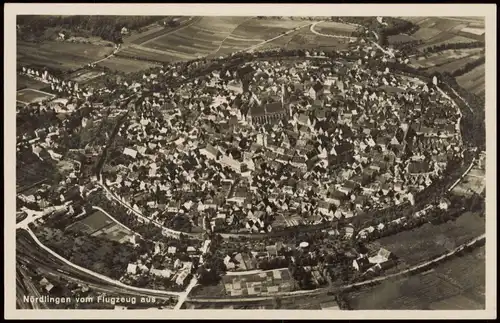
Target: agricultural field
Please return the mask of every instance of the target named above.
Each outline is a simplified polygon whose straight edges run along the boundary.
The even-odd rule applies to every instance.
[[[388,42],[390,45],[399,44],[403,44],[409,42],[415,41],[417,39],[414,37],[409,35],[403,34],[399,34],[397,35],[392,35],[388,37]]]
[[[174,62],[191,59],[191,56],[176,51],[168,50],[158,50],[151,48],[138,45],[131,45],[126,48],[122,49],[117,56],[127,58],[140,58],[140,59],[167,63]]]
[[[133,234],[130,230],[112,220],[104,213],[100,211],[97,211],[79,221],[74,223],[66,228],[67,230],[83,232],[90,235],[104,238],[121,243],[129,242]]]
[[[280,303],[279,309],[286,309],[315,310],[340,310],[339,306],[334,300],[334,296],[325,293],[320,294],[303,296],[290,297],[286,298],[279,298],[279,305]]]
[[[199,286],[193,290],[192,296],[201,298],[206,297],[227,297],[271,295],[276,293],[292,291],[295,286],[295,282],[288,269],[277,269],[273,270],[265,271],[249,274],[229,274],[222,277],[222,281],[218,285],[212,286]]]
[[[485,64],[478,66],[469,72],[457,77],[456,79],[459,85],[465,89],[475,94],[480,95],[484,95],[485,91]]]
[[[28,88],[32,89],[39,90],[48,86],[49,85],[45,83],[34,79],[26,75],[22,75],[18,74],[17,77],[17,82],[16,86],[17,90]]]
[[[483,54],[478,53],[476,54],[468,55],[468,56],[458,59],[452,60],[454,61],[443,63],[445,64],[436,65],[428,69],[429,73],[437,72],[441,73],[446,72],[452,73],[457,70],[458,70],[467,64],[475,61],[484,56]]]
[[[16,92],[16,100],[21,103],[28,104],[37,102],[41,102],[45,100],[54,98],[55,96],[53,94],[34,89],[29,88],[25,88]]]
[[[452,190],[452,193],[458,195],[462,196],[466,195],[470,195],[469,189],[480,195],[486,186],[485,170],[478,167],[474,166],[464,179]]]
[[[124,37],[123,40],[125,44],[137,44],[139,45],[154,38],[159,37],[166,33],[171,32],[180,28],[184,26],[188,23],[197,18],[194,17],[182,16],[177,18],[178,26],[161,25],[162,21],[156,22],[146,27],[141,31],[134,31],[129,35]]]
[[[388,280],[376,286],[349,293],[349,301],[351,308],[359,310],[383,309],[410,310],[468,310],[485,309],[485,247],[480,247],[468,253],[453,258],[422,274],[395,280]]]
[[[32,153],[26,153],[21,156],[17,156],[16,169],[16,191],[21,191],[34,185],[38,183],[41,183],[46,181],[54,175],[57,171],[55,165],[49,160],[40,160],[37,156]]]
[[[84,69],[74,73],[69,77],[71,80],[81,84],[83,84],[91,80],[101,76],[105,74],[104,72],[95,70],[90,70]]]
[[[402,17],[405,19],[411,21],[421,27],[414,33],[411,36],[418,40],[424,41],[420,48],[421,49],[431,46],[449,43],[472,42],[484,39],[484,35],[481,33],[481,29],[484,30],[484,20],[465,17],[466,18],[460,17],[455,18],[449,17]]]
[[[401,270],[428,260],[433,257],[441,255],[478,236],[485,232],[485,219],[476,213],[466,212],[458,217],[456,220],[437,225],[427,223],[419,227],[412,230],[400,232],[396,234],[376,240],[369,247],[370,249],[377,250],[382,247],[392,252],[398,259],[397,271]]]
[[[285,19],[258,19],[254,17],[183,17],[180,26],[174,27],[164,27],[157,24],[152,24],[149,30],[126,37],[122,49],[114,56],[100,62],[96,65],[127,73],[135,72],[153,67],[155,62],[168,63],[193,59],[200,57],[215,57],[249,49],[270,39],[277,38],[258,48],[263,50],[277,47],[296,48],[305,48],[330,47],[342,48],[348,42],[344,39],[340,39],[314,34],[308,27],[312,23],[308,21]],[[40,44],[22,43],[18,46],[18,52],[25,52],[19,59],[20,64],[35,64],[62,70],[69,70],[77,68],[107,56],[111,53],[112,47],[97,46],[89,44],[54,42]],[[322,22],[316,28],[326,34],[341,35],[348,34],[356,29],[350,25],[331,22]],[[93,71],[88,73],[72,77],[80,82],[86,82],[99,76],[99,72]],[[283,33],[296,30],[288,35],[280,37]],[[53,57],[58,57],[57,62]]]
[[[299,21],[275,19],[266,19],[262,20],[255,18],[249,18],[232,31],[232,32],[224,41],[216,55],[222,55],[229,54],[233,52],[249,49],[254,46],[272,38],[277,37],[288,31],[307,25],[307,22]],[[275,41],[277,41],[288,36],[277,38]]]
[[[310,26],[306,26],[289,34],[269,42],[259,47],[259,50],[263,50],[279,48],[292,49],[301,49],[299,48],[307,49],[326,50],[334,48],[338,50],[346,49],[349,45],[349,40],[346,38],[337,38],[319,35],[314,33],[310,30]]]
[[[427,54],[426,56],[419,56],[411,58],[410,63],[413,67],[418,68],[431,68],[431,67],[444,65],[470,56],[478,55],[483,50],[480,48],[474,48],[470,49],[461,49],[453,50],[455,49],[445,50],[440,52]]]
[[[349,36],[357,29],[355,26],[348,24],[336,22],[322,22],[317,24],[316,24],[314,28],[317,32],[324,34],[332,35]]]
[[[158,64],[148,63],[148,62],[131,59],[120,57],[111,57],[97,64],[97,66],[106,67],[114,71],[118,71],[128,73],[132,73],[151,68]]]
[[[161,37],[152,39],[140,45],[162,51],[177,53],[191,58],[195,58],[208,55],[217,51],[222,43],[232,32],[237,26],[250,18],[246,17],[202,17],[194,23],[182,28],[175,32],[167,34]]]
[[[228,296],[254,296],[278,293],[292,291],[294,285],[294,281],[288,269],[274,269],[276,270],[262,272],[253,274],[241,275],[227,275],[223,277],[222,282],[224,284],[225,292]]]
[[[34,43],[19,41],[17,43],[17,62],[21,65],[31,65],[42,66],[53,69],[66,71],[79,68],[87,64],[107,56],[113,51],[113,47],[102,46],[98,46],[90,44],[75,43],[52,41],[47,41],[40,43]]]

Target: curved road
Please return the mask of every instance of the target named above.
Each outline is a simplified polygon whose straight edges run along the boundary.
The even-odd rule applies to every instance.
[[[486,234],[482,234],[472,240],[457,247],[451,251],[436,258],[411,267],[400,272],[356,283],[349,284],[334,289],[341,290],[350,289],[354,287],[358,287],[367,285],[415,272],[452,256],[468,247],[472,246],[478,242],[486,239]],[[267,300],[271,300],[276,297],[289,297],[312,294],[331,291],[332,287],[328,287],[309,291],[300,291],[284,293],[279,293],[267,296],[257,297],[235,298],[191,298],[186,301],[193,303],[211,303],[244,302],[250,302]]]
[[[201,238],[204,235],[201,233],[187,233],[179,231],[174,230],[166,227],[160,223],[145,216],[120,198],[105,185],[102,181],[97,181],[97,184],[107,192],[109,196],[110,196],[116,201],[133,213],[134,215],[143,220],[149,222],[162,229],[165,235],[174,237],[178,238],[181,234],[193,237]]]
[[[182,292],[176,292],[156,290],[135,287],[127,285],[121,282],[108,277],[77,265],[71,262],[50,249],[43,244],[36,236],[31,229],[27,228],[25,230],[27,231],[35,243],[41,248],[60,261],[76,270],[94,278],[96,278],[106,283],[126,290],[143,293],[153,293],[158,295],[177,296],[177,297],[182,295]]]
[[[314,29],[316,26],[325,21],[318,21],[320,22],[316,22],[310,25],[310,31],[315,34],[321,36],[333,38],[344,39],[355,40],[358,38],[354,37],[338,35],[324,34],[319,32]]]
[[[303,28],[311,25],[312,24],[308,23],[307,24],[297,27],[286,32],[277,36],[266,40],[258,44],[252,46],[242,51],[251,52],[264,45],[275,40],[290,34]]]

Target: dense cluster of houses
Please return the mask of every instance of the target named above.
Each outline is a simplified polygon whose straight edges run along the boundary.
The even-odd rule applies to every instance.
[[[195,226],[216,231],[241,231],[268,232],[279,226],[292,226],[301,223],[317,223],[343,217],[349,218],[368,209],[378,208],[413,200],[414,194],[429,185],[440,176],[449,158],[461,155],[461,140],[458,129],[459,113],[452,102],[431,86],[418,80],[365,66],[362,60],[350,64],[346,61],[308,58],[300,60],[255,60],[238,69],[215,70],[209,74],[185,81],[179,88],[157,89],[166,77],[186,78],[173,68],[144,74],[141,80],[121,80],[113,91],[106,88],[84,94],[75,83],[62,81],[43,72],[23,68],[23,72],[49,82],[54,89],[74,95],[112,92],[123,98],[132,92],[136,98],[126,108],[130,115],[118,132],[121,144],[102,172],[106,184],[138,211],[153,219],[188,228]],[[57,135],[60,125],[35,130],[35,135],[19,141],[19,150],[29,144],[36,156],[41,144],[53,159],[60,156],[55,148],[62,143],[49,139]],[[58,115],[71,113],[78,109],[71,100],[59,99],[47,104],[35,105],[40,109],[53,109]],[[82,125],[100,117],[98,111],[82,120]],[[366,46],[358,49],[369,57],[376,51]]]
[[[187,217],[192,225],[219,231],[242,231],[267,232],[280,225],[287,226],[299,223],[316,223],[342,217],[348,218],[368,209],[381,208],[413,200],[413,195],[439,178],[449,159],[461,155],[461,140],[457,126],[460,116],[452,102],[431,86],[414,79],[393,74],[387,69],[380,71],[368,70],[361,61],[349,65],[345,62],[306,59],[299,62],[292,60],[261,60],[249,63],[238,71],[220,70],[184,83],[179,89],[150,95],[144,99],[129,123],[119,131],[129,144],[124,148],[122,161],[104,173],[107,183],[145,214],[164,221],[179,214]],[[139,89],[161,80],[161,74],[147,74],[134,88]]]
[[[182,289],[187,284],[195,271],[194,260],[198,264],[203,262],[203,254],[205,254],[210,244],[210,240],[204,240],[201,245],[196,246],[192,243],[181,253],[177,246],[167,246],[161,243],[156,243],[153,252],[142,255],[136,262],[128,264],[126,273],[121,280],[130,283],[142,276],[160,279],[164,282],[167,281],[174,286]]]

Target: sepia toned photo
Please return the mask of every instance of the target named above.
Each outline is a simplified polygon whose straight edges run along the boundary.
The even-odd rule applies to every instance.
[[[41,5],[42,11],[12,14],[11,67],[7,122],[12,129],[10,163],[12,204],[5,209],[16,222],[6,229],[13,261],[11,277],[6,282],[13,311],[44,314],[45,310],[61,310],[68,315],[76,309],[91,313],[128,313],[124,317],[161,312],[161,318],[184,312],[199,318],[204,311],[221,317],[264,318],[267,313],[306,312],[329,318],[366,311],[497,311],[486,304],[496,303],[496,281],[487,280],[487,268],[496,268],[496,230],[495,210],[496,167],[486,155],[496,152],[494,116],[496,102],[488,103],[494,90],[495,69],[495,30],[487,28],[488,5],[481,15],[439,13],[418,15],[414,9],[402,13],[342,14],[333,9],[305,15],[299,9],[246,10],[223,5],[227,12],[187,4],[178,14],[167,5],[155,5],[149,12],[119,11],[120,4],[90,13]]]

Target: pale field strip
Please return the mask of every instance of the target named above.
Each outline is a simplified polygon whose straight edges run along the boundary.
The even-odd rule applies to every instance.
[[[260,39],[254,38],[256,39],[251,39],[240,37],[236,35],[233,34],[229,36],[228,35],[227,39],[232,40],[246,42],[252,42],[261,41],[265,41],[265,39]]]
[[[170,49],[158,49],[150,47],[147,47],[139,45],[131,45],[130,47],[141,51],[145,51],[157,54],[166,54],[178,57],[179,58],[185,59],[189,59],[193,58],[193,56]]]
[[[192,16],[188,21],[192,21],[186,25],[179,28],[165,33],[151,39],[147,40],[144,42],[139,45],[144,45],[149,43],[153,41],[163,37],[185,29],[189,27],[197,21],[193,21],[192,22],[193,18]]]
[[[354,26],[338,22],[328,21],[323,21],[320,26],[320,24],[315,25],[319,28],[320,33],[322,31],[335,31],[335,30],[352,32],[358,29]]]
[[[43,96],[34,98],[33,99],[29,101],[31,102],[23,101],[23,99],[16,99],[16,101],[21,103],[27,105],[33,102],[39,102],[48,98],[49,99],[53,99],[57,96],[56,95],[46,92],[31,88],[25,88],[18,91],[16,92],[21,94],[24,94],[26,92],[33,92],[41,94]]]
[[[146,47],[139,45],[131,45],[132,48],[153,53],[160,54],[167,54],[183,59],[190,59],[194,58],[194,55],[190,55],[173,50],[169,49],[159,49],[150,47]]]
[[[321,22],[316,22],[310,25],[310,31],[315,34],[319,36],[329,37],[332,38],[347,39],[354,40],[358,38],[354,37],[340,35],[326,34],[317,31],[315,28],[318,24],[325,22],[323,21],[319,21]]]
[[[466,27],[460,30],[463,32],[470,33],[477,35],[483,35],[485,33],[485,29],[483,28],[478,28]]]
[[[100,72],[90,71],[92,72],[85,73],[74,78],[72,80],[76,82],[85,82],[96,78],[101,76],[105,74],[104,72]]]

